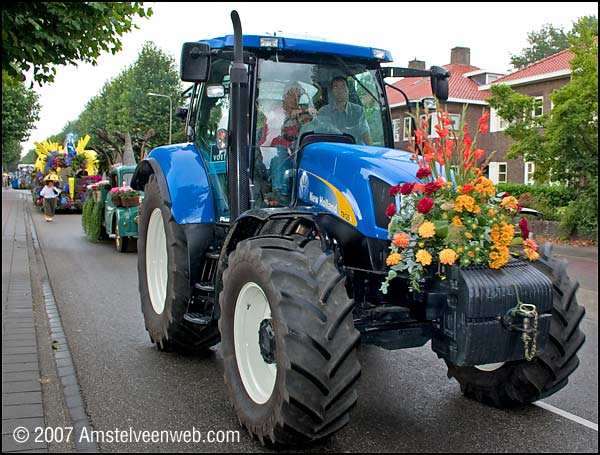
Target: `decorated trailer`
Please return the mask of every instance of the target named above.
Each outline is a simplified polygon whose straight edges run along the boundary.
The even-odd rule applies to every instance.
[[[71,132],[62,145],[45,141],[40,143],[36,142],[36,152],[38,157],[33,167],[33,173],[31,177],[31,187],[33,203],[41,209],[43,203],[40,192],[44,185],[44,178],[51,173],[57,175],[59,180],[58,185],[63,191],[57,202],[57,210],[81,210],[85,199],[88,185],[101,181],[101,176],[97,175],[98,167],[96,152],[85,148],[90,139],[88,135],[78,140],[75,146],[75,135]]]

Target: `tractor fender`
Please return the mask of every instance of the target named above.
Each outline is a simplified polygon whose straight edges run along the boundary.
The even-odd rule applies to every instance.
[[[142,191],[151,174],[156,175],[163,201],[166,206],[170,208],[173,217],[179,225],[215,222],[215,210],[213,197],[206,168],[197,149],[194,144],[186,143],[157,147],[143,160],[138,164],[130,185],[135,189]]]
[[[260,236],[264,237],[268,236],[279,237],[293,235],[300,223],[311,227],[322,243],[323,250],[327,249],[327,243],[335,241],[345,258],[344,265],[366,268],[370,266],[369,254],[364,254],[368,249],[367,240],[362,233],[326,210],[316,207],[298,207],[294,208],[273,208],[249,210],[242,214],[232,225],[227,234],[221,250],[215,284],[215,296],[222,290],[222,273],[226,268],[229,255],[236,247],[239,242],[248,238]],[[217,302],[215,309],[216,318],[220,317],[220,309]]]

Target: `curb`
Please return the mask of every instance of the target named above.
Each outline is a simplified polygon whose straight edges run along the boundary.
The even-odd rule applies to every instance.
[[[35,226],[28,206],[25,212],[26,223],[28,223],[31,234],[33,251],[41,258],[42,266],[40,271],[43,300],[48,319],[54,359],[57,373],[61,383],[64,401],[70,417],[73,428],[74,443],[76,452],[98,452],[99,448],[95,442],[81,442],[81,433],[85,430],[89,435],[93,429],[86,411],[70,349],[62,324],[59,312],[49,280],[46,262],[40,247]]]

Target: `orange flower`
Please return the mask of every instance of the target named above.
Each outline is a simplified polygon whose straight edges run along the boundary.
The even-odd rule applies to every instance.
[[[432,262],[432,257],[430,253],[428,251],[421,249],[416,254],[416,261],[420,263],[424,266],[430,265]]]
[[[449,248],[445,248],[447,249],[443,249],[439,254],[439,257],[440,263],[449,265],[453,265],[457,259],[457,255],[455,251]]]
[[[464,208],[465,209],[470,212],[472,212],[474,208],[475,201],[473,197],[466,195],[461,195],[457,197],[456,196],[455,202],[456,200],[456,205],[455,210],[458,212],[462,212]]]
[[[387,266],[392,266],[398,264],[403,258],[401,254],[393,252],[387,257],[386,262]]]
[[[406,248],[409,244],[410,240],[410,237],[405,233],[397,233],[393,235],[392,243],[394,246],[402,248]]]
[[[452,224],[457,227],[458,227],[462,226],[462,222],[460,218],[457,216],[455,216],[452,221]]]
[[[419,228],[418,233],[420,237],[425,238],[432,238],[435,234],[435,225],[431,222],[429,221],[425,221]]]
[[[516,210],[518,207],[518,203],[517,199],[513,196],[508,196],[503,198],[501,202],[501,206],[506,209],[512,210]]]

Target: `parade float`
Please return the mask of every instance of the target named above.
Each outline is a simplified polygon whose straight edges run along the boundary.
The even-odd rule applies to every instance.
[[[75,133],[68,133],[63,144],[47,141],[35,142],[37,158],[34,167],[32,178],[32,196],[34,204],[41,208],[42,200],[39,194],[44,185],[44,178],[53,174],[58,176],[59,184],[63,191],[58,201],[57,210],[81,210],[85,199],[88,185],[101,181],[101,176],[97,175],[98,169],[98,161],[96,151],[85,148],[90,139],[89,134],[77,141]]]
[[[143,198],[143,193],[132,189],[130,185],[132,177],[136,167],[116,164],[109,171],[107,180],[88,185],[86,200],[83,206],[82,217],[82,227],[89,240],[96,241],[109,238],[114,239],[117,251],[122,252],[135,249],[138,235],[139,207]]]

